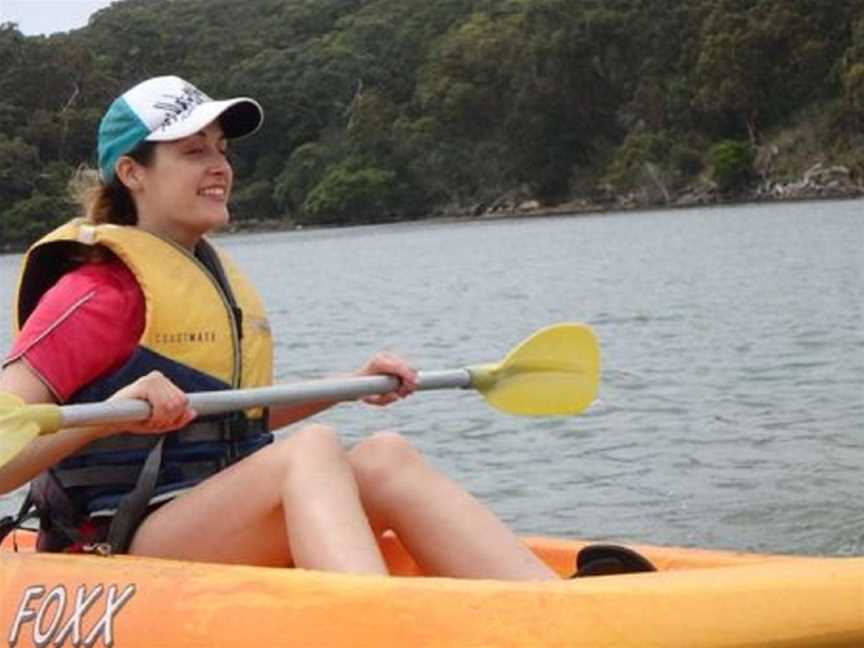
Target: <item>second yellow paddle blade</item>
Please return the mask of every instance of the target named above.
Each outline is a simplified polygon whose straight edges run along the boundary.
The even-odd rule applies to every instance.
[[[500,364],[470,368],[475,386],[494,407],[509,413],[529,416],[570,415],[583,411],[595,400],[599,384],[600,362],[597,340],[589,326],[579,323],[564,323],[543,328],[525,340],[512,350]]]
[[[16,455],[32,440],[41,434],[55,431],[61,426],[61,419],[60,408],[55,405],[29,405],[15,395],[8,393],[0,393],[0,466],[4,465]]]

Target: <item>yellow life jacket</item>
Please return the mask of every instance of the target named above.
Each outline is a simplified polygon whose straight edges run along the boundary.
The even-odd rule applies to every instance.
[[[272,380],[272,340],[263,305],[255,289],[226,254],[220,251],[218,257],[242,315],[238,322],[227,297],[216,279],[194,255],[180,246],[136,227],[107,224],[93,225],[82,219],[75,219],[46,235],[27,252],[20,275],[15,317],[16,332],[33,310],[44,292],[75,265],[75,247],[104,246],[116,255],[134,274],[145,297],[146,321],[140,345],[156,353],[203,372],[234,388],[269,385]]]
[[[145,298],[145,327],[135,353],[121,368],[83,387],[70,397],[70,402],[102,401],[118,389],[156,368],[186,392],[265,386],[272,382],[272,340],[260,296],[231,260],[205,240],[200,241],[195,255],[179,245],[133,226],[97,225],[76,218],[45,236],[29,250],[23,262],[15,305],[15,331],[24,324],[43,294],[65,274],[93,256],[96,245],[109,250],[133,272]],[[154,440],[150,435],[120,434],[91,443],[35,479],[31,491],[41,522],[40,546],[46,550],[59,549],[76,539],[75,527],[88,515],[115,514],[108,540],[114,551],[124,551],[148,504],[167,500],[272,441],[264,411],[257,409],[243,413],[208,417]]]

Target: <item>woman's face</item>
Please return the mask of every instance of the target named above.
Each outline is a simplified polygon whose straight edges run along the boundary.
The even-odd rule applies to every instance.
[[[167,237],[191,249],[204,234],[225,225],[230,220],[227,207],[233,180],[233,171],[227,159],[227,144],[219,122],[214,122],[199,132],[183,139],[157,144],[152,162],[148,167],[136,165],[134,182],[130,187],[137,208],[139,227]]]

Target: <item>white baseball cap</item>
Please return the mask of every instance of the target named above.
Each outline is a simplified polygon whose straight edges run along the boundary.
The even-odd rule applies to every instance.
[[[263,109],[254,99],[243,97],[215,101],[188,82],[176,76],[163,76],[149,79],[138,84],[116,99],[103,117],[98,130],[98,168],[103,182],[109,183],[114,179],[115,166],[120,157],[127,154],[143,141],[170,141],[183,138],[198,132],[212,122],[219,119],[226,138],[231,139],[242,137],[257,131],[263,120]]]

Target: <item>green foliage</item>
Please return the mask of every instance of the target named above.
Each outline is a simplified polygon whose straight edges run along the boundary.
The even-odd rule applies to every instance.
[[[239,186],[233,194],[231,200],[231,216],[234,221],[257,220],[270,218],[274,211],[272,199],[273,189],[271,182],[267,180],[253,180]]]
[[[301,208],[308,194],[318,183],[326,170],[328,162],[334,158],[327,150],[325,146],[317,142],[310,142],[299,147],[293,152],[281,174],[277,178],[274,190],[274,202],[281,213],[295,213]]]
[[[605,43],[586,40],[582,22],[570,2],[556,0],[544,2],[499,3],[500,11],[473,13],[466,22],[455,26],[442,38],[419,73],[417,96],[422,111],[443,128],[439,136],[450,141],[465,139],[501,152],[495,168],[499,178],[479,177],[465,168],[473,184],[527,185],[544,203],[566,198],[574,166],[587,162],[596,137],[613,136],[617,128],[614,119],[614,95],[606,77],[594,62],[601,56]],[[487,165],[472,167],[481,173]]]
[[[852,17],[855,3],[838,3],[834,9],[824,3],[808,1],[789,2],[782,0],[718,0],[702,25],[702,42],[693,76],[696,86],[695,105],[711,119],[713,130],[721,135],[734,137],[747,136],[755,145],[762,129],[778,124],[793,110],[808,102],[836,92],[830,81],[832,66],[842,52],[843,42],[849,38],[830,18],[842,25]]]
[[[392,208],[399,202],[399,189],[395,172],[376,168],[352,168],[350,164],[340,164],[328,169],[321,182],[315,186],[309,194],[303,206],[303,216],[297,221],[304,224],[360,223],[389,220]]]
[[[36,147],[17,137],[11,139],[0,133],[0,212],[4,212],[11,207],[15,202],[29,197],[35,187],[35,183],[40,169],[40,161]]]
[[[849,128],[856,133],[864,133],[864,16],[856,21],[853,27],[851,43],[843,58],[843,65],[840,71],[840,79],[843,90],[843,104],[840,119],[845,120]]]
[[[685,142],[680,142],[673,145],[670,155],[670,160],[672,168],[680,177],[689,179],[695,176],[701,172],[703,168],[703,163],[702,154],[696,149],[691,147]]]
[[[864,108],[864,63],[855,63],[850,66],[843,76],[843,83],[845,92],[845,96],[851,107],[856,112],[861,112]]]
[[[752,147],[748,142],[731,140],[726,140],[718,143],[709,150],[709,157],[713,170],[712,177],[722,192],[731,192],[740,189],[748,183],[755,176],[754,165],[754,152]]]
[[[629,135],[617,152],[610,166],[610,171],[607,177],[607,181],[617,188],[624,190],[630,189],[641,183],[647,165],[660,166],[668,166],[671,144],[667,133],[640,132]]]
[[[73,206],[65,199],[50,195],[35,195],[24,200],[16,202],[14,206],[4,212],[3,218],[0,222],[0,242],[32,241],[38,238],[47,231],[75,215]]]
[[[864,1],[780,0],[435,0],[120,0],[95,14],[87,28],[49,37],[25,37],[12,25],[0,23],[0,215],[4,242],[37,236],[51,219],[34,216],[40,198],[63,202],[70,169],[94,160],[95,134],[103,111],[116,95],[149,75],[176,74],[188,78],[213,96],[250,95],[260,100],[268,114],[260,134],[234,146],[236,184],[232,208],[237,220],[275,218],[331,223],[398,218],[491,202],[517,191],[549,204],[593,191],[603,179],[626,191],[651,186],[662,194],[702,173],[704,142],[732,139],[758,145],[765,134],[793,125],[815,106],[830,105],[837,115],[823,147],[845,160],[864,129]],[[745,172],[728,171],[730,187],[746,180]]]

